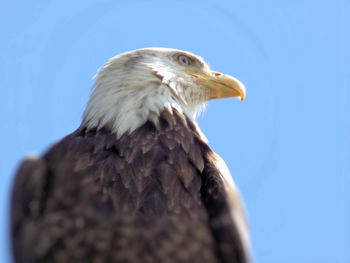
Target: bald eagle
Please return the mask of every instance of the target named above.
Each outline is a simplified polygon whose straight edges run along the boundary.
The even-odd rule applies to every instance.
[[[230,76],[210,70],[209,66],[198,56],[181,50],[160,48],[147,48],[124,53],[109,60],[97,74],[93,91],[87,105],[80,127],[50,148],[43,156],[28,158],[21,163],[15,178],[12,199],[12,243],[15,262],[131,262],[202,262],[249,262],[248,232],[240,198],[224,162],[208,145],[195,120],[195,116],[203,103],[211,99],[227,97],[239,97],[242,101],[245,96],[245,88],[238,80]]]

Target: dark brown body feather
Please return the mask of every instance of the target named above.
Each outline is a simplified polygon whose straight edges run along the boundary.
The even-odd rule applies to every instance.
[[[185,126],[180,116],[165,111],[161,114],[159,128],[148,122],[129,135],[125,135],[118,139],[108,128],[88,131],[82,127],[62,140],[54,146],[40,159],[24,161],[19,169],[14,186],[12,206],[12,227],[15,262],[183,262],[246,262],[241,240],[231,216],[231,211],[220,173],[212,159],[213,154],[209,147],[203,142],[190,121]]]

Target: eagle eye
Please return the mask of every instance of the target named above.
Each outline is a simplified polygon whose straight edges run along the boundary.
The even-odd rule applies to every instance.
[[[187,66],[191,64],[190,61],[190,60],[187,56],[183,55],[178,55],[177,58],[178,62],[180,62],[182,64]]]

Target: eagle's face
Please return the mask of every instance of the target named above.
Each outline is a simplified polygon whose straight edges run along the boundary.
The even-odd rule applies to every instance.
[[[91,97],[84,115],[84,123],[89,127],[96,127],[100,128],[109,124],[119,136],[126,132],[131,132],[148,120],[152,121],[156,124],[160,112],[166,108],[170,111],[175,109],[193,119],[201,105],[211,99],[227,97],[239,97],[242,101],[245,96],[245,88],[238,80],[230,76],[210,70],[209,66],[199,57],[185,51],[163,48],[146,48],[124,53],[109,60],[98,73],[94,91]]]
[[[179,50],[162,48],[148,48],[134,51],[136,60],[141,65],[145,66],[145,70],[150,74],[154,74],[162,80],[162,83],[167,85],[177,98],[187,105],[193,111],[203,103],[211,99],[226,97],[232,97],[236,96],[243,100],[245,96],[245,90],[243,85],[237,79],[211,70],[202,58],[191,53]]]

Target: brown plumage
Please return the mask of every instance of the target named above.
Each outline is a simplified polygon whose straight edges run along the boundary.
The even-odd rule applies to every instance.
[[[83,126],[64,138],[50,149],[40,158],[25,160],[19,169],[14,184],[12,207],[12,229],[15,262],[128,262],[132,263],[141,262],[247,262],[247,251],[233,214],[241,212],[229,194],[235,195],[235,190],[226,184],[225,176],[217,166],[218,157],[203,140],[192,120],[184,117],[174,109],[170,112],[166,109],[160,112],[158,126],[149,120],[130,133],[117,138],[108,125],[99,129]]]

